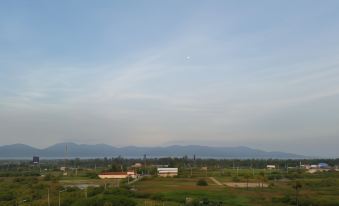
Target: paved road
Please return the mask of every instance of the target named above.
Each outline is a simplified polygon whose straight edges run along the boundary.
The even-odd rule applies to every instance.
[[[214,183],[220,186],[222,186],[224,185],[213,177],[209,177]]]

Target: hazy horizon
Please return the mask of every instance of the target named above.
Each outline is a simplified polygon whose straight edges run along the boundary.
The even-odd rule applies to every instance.
[[[114,156],[118,155],[126,158],[137,157],[143,157],[144,153],[151,157],[173,157],[174,154],[178,157],[188,156],[193,158],[195,155],[199,158],[214,158],[218,159],[223,158],[229,159],[234,158],[251,159],[249,158],[280,159],[294,159],[326,158],[337,158],[332,156],[306,156],[308,155],[290,153],[282,151],[269,151],[258,148],[253,148],[246,146],[240,146],[200,145],[175,145],[141,146],[135,145],[119,146],[101,143],[95,144],[84,144],[72,142],[61,142],[63,143],[58,143],[44,147],[37,147],[33,145],[19,143],[8,145],[0,145],[0,149],[3,147],[6,151],[0,158],[4,159],[15,158],[21,158],[30,159],[32,155],[38,155],[41,157],[63,157],[66,147],[70,158],[71,157],[75,158],[79,157],[84,158],[89,158],[93,155],[96,155],[91,158],[99,157]],[[37,153],[32,153],[31,148],[41,151]],[[110,152],[108,152],[107,148],[111,148]],[[250,152],[254,156],[248,156]],[[28,148],[22,146],[28,146]],[[9,152],[10,156],[7,155]]]
[[[289,153],[299,155],[304,155],[305,157],[312,158],[338,158],[338,156],[336,155],[327,155],[321,154],[315,155],[315,153],[310,151],[310,152],[303,153],[299,151],[299,153],[295,152],[290,152],[286,150],[283,149],[279,150],[273,150],[261,148],[249,145],[236,145],[214,144],[203,144],[205,143],[199,144],[200,143],[194,144],[187,143],[187,144],[180,142],[174,143],[176,142],[170,142],[160,145],[132,145],[134,144],[126,145],[120,145],[105,143],[93,143],[69,142],[60,142],[52,143],[48,145],[41,146],[28,143],[15,142],[17,143],[6,144],[0,145],[0,147],[3,146],[7,146],[19,144],[25,145],[38,149],[45,149],[52,146],[62,144],[66,144],[87,145],[106,145],[118,148],[131,147],[159,147],[180,146],[203,146],[219,148],[231,148],[244,147],[257,150],[261,150],[267,152],[278,152]]]
[[[270,151],[279,151],[312,156],[339,156],[339,63],[339,1],[192,1],[77,1],[0,1],[0,145],[22,143],[42,148],[59,142],[72,142],[86,144],[103,143],[116,146],[136,145],[140,146],[191,145],[222,146],[244,146]]]

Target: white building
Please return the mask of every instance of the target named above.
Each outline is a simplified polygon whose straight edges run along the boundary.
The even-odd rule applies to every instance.
[[[130,171],[126,172],[104,172],[98,175],[100,177],[98,178],[105,179],[124,179],[128,177],[136,178],[137,176],[135,172],[133,171]]]
[[[274,165],[267,165],[267,169],[276,169],[276,166]]]
[[[158,176],[165,177],[173,177],[178,175],[178,168],[157,168],[158,174]]]
[[[129,170],[128,172],[127,170],[127,175],[133,178],[137,178],[137,175],[135,171],[131,170]]]

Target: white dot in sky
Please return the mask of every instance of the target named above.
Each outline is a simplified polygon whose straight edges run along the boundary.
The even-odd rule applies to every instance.
[[[190,56],[186,56],[186,58],[188,61],[191,57]]]

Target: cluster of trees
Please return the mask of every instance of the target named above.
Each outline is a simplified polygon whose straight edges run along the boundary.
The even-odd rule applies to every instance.
[[[32,165],[32,161],[28,160],[20,160],[10,161],[4,160],[0,161],[0,172],[11,171],[21,171],[46,169],[55,171],[66,164],[68,167],[77,168],[106,169],[113,171],[118,171],[125,170],[132,165],[136,163],[146,163],[146,165],[167,165],[170,167],[177,167],[184,168],[201,167],[205,166],[216,169],[219,168],[266,168],[267,163],[275,165],[279,168],[294,167],[299,166],[301,161],[302,164],[316,164],[320,162],[325,162],[332,166],[339,165],[339,159],[318,159],[292,160],[270,159],[267,160],[261,159],[193,159],[186,156],[179,158],[155,158],[144,160],[146,159],[126,159],[119,156],[119,157],[96,159],[86,159],[82,160],[78,159],[71,159],[66,161],[62,159],[58,160],[41,160],[39,167]]]

